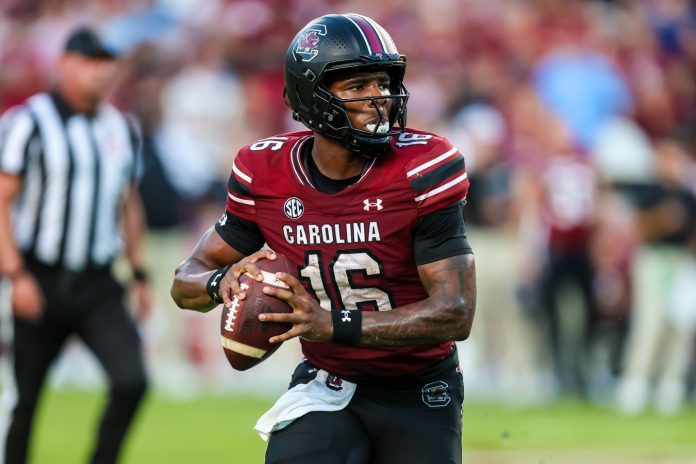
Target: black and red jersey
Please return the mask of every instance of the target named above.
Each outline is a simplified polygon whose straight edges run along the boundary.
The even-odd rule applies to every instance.
[[[297,272],[307,289],[325,309],[342,308],[370,311],[385,311],[422,300],[428,296],[420,280],[414,255],[414,228],[419,218],[461,201],[467,196],[468,182],[463,157],[449,141],[430,133],[409,130],[393,138],[390,148],[381,156],[370,161],[359,180],[338,193],[326,194],[315,188],[301,158],[303,144],[311,143],[312,133],[307,131],[284,134],[261,140],[242,149],[235,160],[228,185],[227,213],[256,223],[269,247],[287,256],[297,267]],[[356,347],[302,340],[303,354],[315,365],[340,376],[351,378],[370,376],[400,376],[418,372],[444,357],[452,349],[452,342],[438,344],[384,349]]]

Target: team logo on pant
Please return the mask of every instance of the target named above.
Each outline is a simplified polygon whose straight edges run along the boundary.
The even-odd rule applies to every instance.
[[[425,404],[430,407],[444,407],[448,405],[451,400],[448,391],[448,384],[443,381],[436,381],[425,385],[422,389],[422,399]]]
[[[330,389],[336,391],[341,391],[343,388],[342,379],[334,375],[330,374],[327,377],[326,382],[326,386]]]

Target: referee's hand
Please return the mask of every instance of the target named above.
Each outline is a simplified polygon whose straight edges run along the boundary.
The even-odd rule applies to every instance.
[[[132,283],[131,292],[131,302],[133,310],[133,316],[136,321],[140,322],[145,320],[151,312],[153,303],[152,291],[150,285],[145,281],[137,281]]]
[[[38,284],[33,275],[27,272],[22,272],[12,278],[12,302],[14,314],[18,317],[27,321],[37,323],[41,318],[44,312],[45,300],[42,292]]]

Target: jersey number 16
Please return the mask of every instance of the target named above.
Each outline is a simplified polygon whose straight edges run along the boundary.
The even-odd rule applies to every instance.
[[[305,251],[305,262],[299,273],[302,280],[306,282],[314,293],[317,300],[324,309],[329,310],[336,308],[355,310],[365,307],[373,307],[380,311],[390,310],[394,307],[392,294],[386,289],[378,286],[365,286],[356,284],[355,277],[360,276],[363,280],[384,277],[383,265],[373,254],[366,250],[343,250],[336,253],[329,266],[329,279],[324,275],[322,257],[319,251]],[[332,304],[332,299],[329,293],[329,284],[334,289],[333,294],[338,301]]]

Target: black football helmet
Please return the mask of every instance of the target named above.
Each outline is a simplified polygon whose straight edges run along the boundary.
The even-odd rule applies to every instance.
[[[389,145],[390,137],[404,130],[406,122],[406,106],[409,95],[403,84],[407,58],[400,54],[388,33],[372,19],[356,14],[331,14],[314,19],[298,32],[288,48],[285,59],[285,101],[292,110],[294,118],[316,132],[341,141],[353,151],[367,157],[378,156]],[[375,71],[386,71],[390,76],[390,95],[350,99],[340,99],[330,93],[325,83],[328,74],[344,70]],[[359,129],[352,126],[343,102],[372,100],[381,118],[372,130]],[[391,99],[390,114],[382,114],[375,100]]]

